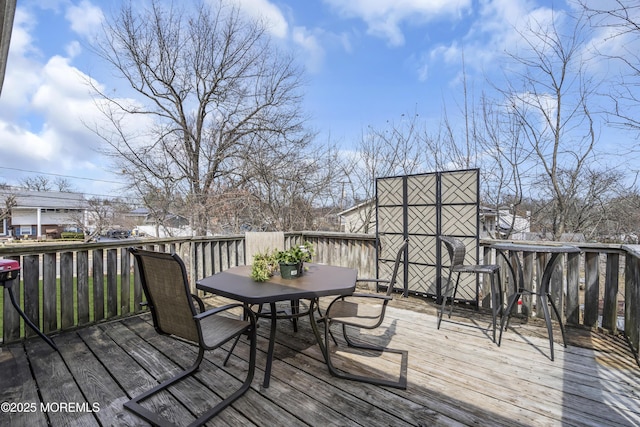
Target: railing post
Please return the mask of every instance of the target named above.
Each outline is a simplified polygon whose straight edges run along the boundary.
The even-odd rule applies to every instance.
[[[579,286],[579,269],[580,253],[569,253],[567,256],[567,288],[566,311],[566,315],[567,323],[570,324],[576,325],[580,324]]]
[[[90,319],[89,306],[89,274],[88,255],[88,251],[80,251],[76,253],[77,264],[76,268],[77,282],[77,306],[78,324],[81,325],[89,323]]]
[[[481,307],[485,307],[486,308],[491,307],[491,303],[492,299],[490,281],[483,278],[482,283],[482,288],[481,292],[483,297],[480,303]],[[487,246],[483,248],[482,260],[484,265],[488,265],[492,263],[491,256],[492,249]],[[500,301],[500,295],[497,300]]]
[[[624,331],[635,353],[636,360],[640,360],[640,259],[637,254],[633,254],[627,253],[625,261],[625,324]]]
[[[39,326],[40,321],[39,304],[39,255],[29,255],[24,257],[23,258],[23,269],[24,273],[23,284],[24,309],[23,310],[26,315],[34,324]],[[25,337],[35,336],[36,332],[29,328],[24,327]],[[19,301],[20,295],[19,288],[14,290],[14,294]]]
[[[619,254],[615,253],[608,253],[607,257],[604,301],[602,323],[602,327],[614,333],[617,329],[617,296],[619,285],[619,281],[618,277],[619,273]]]
[[[56,262],[57,257],[57,253],[48,253],[43,255],[43,273],[42,277],[43,285],[43,330],[44,334],[54,331],[58,329],[57,308],[58,303],[57,298]]]
[[[75,321],[74,317],[73,286],[74,277],[73,264],[73,252],[67,251],[60,253],[60,292],[61,328],[63,329],[73,327]]]
[[[549,291],[559,312],[561,317],[564,317],[565,311],[563,308],[565,303],[564,284],[563,276],[565,263],[565,254],[560,254],[554,266]],[[564,322],[564,319],[557,319],[560,321]],[[556,313],[551,313],[553,317]]]
[[[9,293],[6,286],[2,288],[4,293],[3,298],[3,340],[5,343],[17,340],[20,338],[20,325],[21,319],[18,313],[11,304]],[[19,277],[13,280],[12,285],[14,294],[19,303],[20,288],[21,282]],[[13,259],[20,261],[20,257],[14,257]],[[25,271],[23,265],[23,272]]]
[[[120,314],[124,315],[130,313],[131,309],[131,296],[130,273],[130,259],[129,254],[127,248],[120,248],[120,256],[121,266],[120,271],[121,291],[121,295]]]
[[[525,289],[532,291],[533,289],[534,263],[535,259],[535,252],[523,252],[523,274],[524,282]],[[525,293],[522,297],[522,313],[528,317],[530,317],[532,313],[532,295]]]
[[[111,318],[118,315],[118,305],[117,298],[118,294],[117,289],[117,249],[107,249],[107,297],[106,295],[107,302],[107,318]]]
[[[597,326],[598,318],[600,273],[599,264],[600,256],[598,252],[585,252],[585,280],[584,303],[584,325],[592,328]]]
[[[535,291],[538,291],[541,283],[544,269],[547,261],[548,253],[536,253],[536,280]],[[539,296],[536,299],[536,317],[544,319],[544,313],[541,307],[541,302]],[[553,286],[553,277],[552,281],[550,286]]]
[[[104,270],[103,249],[97,249],[92,251],[93,277],[93,293],[94,321],[99,321],[105,319],[104,300]]]

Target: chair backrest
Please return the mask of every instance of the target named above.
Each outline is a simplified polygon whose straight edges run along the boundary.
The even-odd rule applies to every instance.
[[[171,334],[195,342],[199,342],[198,328],[194,317],[197,313],[194,306],[189,287],[185,265],[178,255],[144,250],[129,247],[129,252],[133,254],[137,264],[143,290],[152,314],[154,326],[157,332],[164,334]]]
[[[464,265],[465,256],[466,252],[466,248],[463,242],[456,238],[449,236],[440,236],[440,240],[444,243],[448,251],[450,259],[450,268]]]
[[[285,250],[285,241],[284,232],[245,232],[245,258],[247,264],[252,264],[253,260],[253,256],[257,253],[263,253],[268,251],[281,250]]]
[[[397,279],[398,270],[404,254],[409,242],[408,237],[399,248],[396,256],[393,270],[389,285],[387,289],[386,295],[391,295],[395,286]]]

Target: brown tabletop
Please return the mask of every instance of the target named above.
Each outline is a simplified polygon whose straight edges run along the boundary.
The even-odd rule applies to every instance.
[[[265,282],[257,282],[250,278],[251,266],[243,266],[235,267],[197,281],[196,285],[197,289],[212,293],[250,304],[257,304],[299,299],[312,299],[324,296],[350,295],[354,292],[357,274],[356,270],[349,268],[306,263],[304,274],[300,277],[293,279],[283,279],[277,273],[269,280]]]
[[[271,314],[271,326],[269,346],[263,386],[268,388],[275,340],[276,315],[275,302],[282,301],[308,299],[313,301],[320,297],[327,296],[342,296],[351,295],[355,290],[357,275],[357,270],[348,268],[333,266],[305,263],[305,270],[302,276],[292,279],[282,279],[278,273],[266,282],[257,282],[250,278],[251,266],[241,266],[232,268],[197,281],[196,288],[208,292],[248,304],[270,304]],[[309,310],[310,321],[314,322],[313,313]]]

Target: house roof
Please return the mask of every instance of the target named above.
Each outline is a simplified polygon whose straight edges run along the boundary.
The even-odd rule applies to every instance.
[[[368,207],[376,202],[372,199],[358,204],[354,206],[343,211],[337,213],[338,216],[344,216],[349,214],[360,209]]]
[[[0,199],[4,202],[9,196],[15,196],[16,203],[15,208],[25,208],[64,209],[82,209],[86,207],[86,201],[83,194],[79,193],[65,192],[31,191],[10,189],[0,190]]]

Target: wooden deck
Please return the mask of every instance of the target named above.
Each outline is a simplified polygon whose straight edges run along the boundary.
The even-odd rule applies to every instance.
[[[454,309],[454,317],[437,330],[434,307],[421,300],[396,297],[384,326],[370,338],[409,351],[408,389],[404,391],[340,380],[329,375],[306,318],[300,320],[299,331],[294,334],[289,321],[279,321],[270,389],[261,389],[269,323],[260,321],[257,368],[252,389],[208,424],[245,426],[354,425],[370,426],[497,425],[627,426],[640,425],[640,369],[623,340],[580,330],[570,330],[570,346],[566,349],[556,343],[556,361],[550,361],[546,331],[537,324],[517,324],[505,334],[501,348],[492,343],[489,334],[490,319],[468,309]],[[102,426],[145,425],[140,419],[122,408],[123,402],[191,363],[196,355],[194,347],[155,333],[146,314],[85,328],[55,336],[54,340],[62,351],[60,356],[38,338],[2,347],[0,354],[0,401],[12,404],[9,413],[4,403],[0,417],[0,425],[23,426]],[[238,386],[247,365],[248,344],[242,339],[228,367],[221,367],[225,354],[222,350],[209,353],[196,379],[187,380],[149,403],[177,424],[185,425],[194,418],[189,410],[201,411],[218,399],[217,395]],[[394,361],[379,358],[370,361],[378,370],[396,369]],[[221,298],[209,298],[208,303],[215,305],[224,302]],[[340,354],[346,365],[352,359]]]

